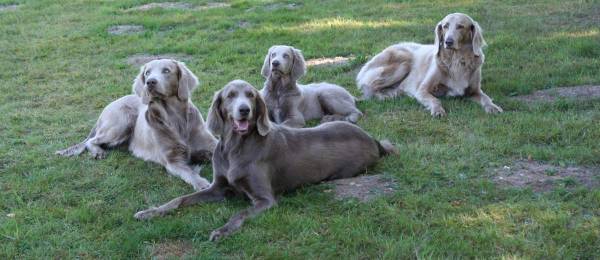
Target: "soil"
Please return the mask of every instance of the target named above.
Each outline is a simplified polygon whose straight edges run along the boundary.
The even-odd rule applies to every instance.
[[[326,190],[325,192],[334,192],[335,198],[341,200],[351,198],[355,198],[362,202],[366,202],[381,196],[393,194],[396,186],[396,184],[391,178],[380,175],[364,175],[351,178],[333,180],[327,183],[333,184],[334,188],[330,190]]]
[[[561,185],[567,188],[571,188],[581,186],[591,189],[600,186],[600,169],[596,168],[573,166],[564,167],[551,165],[541,162],[525,160],[514,161],[512,166],[505,166],[492,170],[493,175],[492,179],[495,183],[505,187],[530,188],[536,192],[545,192],[550,191]]]
[[[582,99],[587,99],[600,98],[600,86],[584,85],[585,86],[562,87],[552,88],[544,90],[535,91],[534,93],[527,95],[515,97],[517,99],[522,101],[533,102],[541,101],[544,102],[552,102],[557,100],[561,98]]]

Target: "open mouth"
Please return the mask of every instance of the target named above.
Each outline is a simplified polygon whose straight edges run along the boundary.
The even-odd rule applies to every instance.
[[[234,131],[241,134],[244,134],[248,132],[249,125],[249,121],[247,119],[243,119],[241,120],[234,120]]]

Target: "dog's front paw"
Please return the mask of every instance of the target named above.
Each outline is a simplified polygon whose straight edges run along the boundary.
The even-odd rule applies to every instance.
[[[161,215],[160,211],[155,207],[145,210],[141,211],[140,211],[134,214],[134,218],[138,219],[139,220],[147,220],[157,216]]]
[[[194,190],[198,191],[203,190],[209,187],[210,185],[210,184],[206,179],[202,178],[199,178],[202,180],[197,181],[193,186]]]
[[[105,159],[107,156],[107,152],[103,150],[98,150],[100,151],[95,151],[91,152],[91,154],[93,158],[98,160],[103,159]]]
[[[231,233],[227,227],[225,226],[211,232],[209,239],[211,242],[215,242],[220,240],[230,235]]]
[[[443,117],[447,115],[446,112],[442,106],[435,106],[431,108],[431,115],[434,117]]]
[[[484,109],[486,112],[487,113],[493,114],[498,113],[502,113],[503,111],[504,110],[500,107],[492,103],[484,107]]]

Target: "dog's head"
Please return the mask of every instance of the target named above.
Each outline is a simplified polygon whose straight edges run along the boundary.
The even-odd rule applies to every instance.
[[[485,40],[483,39],[482,30],[478,23],[466,14],[458,13],[454,13],[448,15],[437,24],[435,31],[435,36],[436,54],[438,54],[442,48],[455,50],[459,50],[465,46],[470,45],[475,56],[481,56],[483,53],[482,48],[486,46]]]
[[[155,98],[164,99],[169,97],[176,96],[180,101],[187,102],[191,92],[195,89],[198,84],[198,79],[187,67],[184,63],[169,59],[161,59],[151,61],[142,66],[139,74],[135,79],[133,85],[133,90],[137,95],[141,97],[144,104],[148,104],[150,100]]]
[[[222,89],[215,94],[213,100],[208,116],[207,121],[208,128],[214,135],[223,136],[225,132],[231,131],[234,135],[245,135],[256,130],[260,135],[265,136],[271,131],[271,124],[269,120],[266,105],[259,93],[252,85],[242,80],[235,80],[230,82]]]
[[[270,48],[265,58],[261,73],[265,78],[274,77],[278,78],[281,77],[289,76],[292,81],[296,81],[305,74],[306,70],[305,61],[301,51],[290,46],[276,45]]]

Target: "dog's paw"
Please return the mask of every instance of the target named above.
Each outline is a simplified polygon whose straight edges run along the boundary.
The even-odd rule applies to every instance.
[[[484,107],[485,112],[488,113],[492,114],[501,113],[503,112],[503,109],[500,107],[492,103]]]
[[[447,115],[446,112],[442,106],[436,106],[431,109],[431,115],[434,117],[443,117]]]
[[[98,160],[103,159],[105,159],[107,156],[107,152],[103,150],[99,151],[96,151],[91,153],[91,154],[93,158]]]
[[[212,242],[216,242],[230,235],[232,233],[225,227],[227,226],[225,226],[211,232],[209,239]]]
[[[200,180],[196,182],[193,186],[194,190],[198,191],[203,190],[209,187],[210,186],[210,182],[209,182],[205,179],[204,178],[200,178]]]
[[[138,219],[139,220],[147,220],[157,216],[161,215],[157,208],[155,207],[151,208],[146,210],[140,211],[134,214],[134,218]]]

